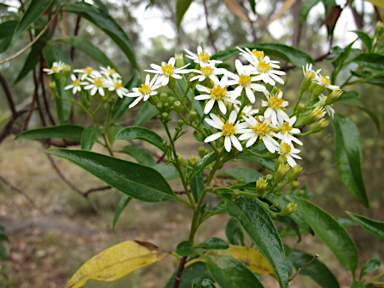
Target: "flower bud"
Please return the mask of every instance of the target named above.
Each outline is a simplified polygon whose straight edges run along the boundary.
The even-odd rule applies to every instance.
[[[208,154],[208,150],[203,146],[200,146],[198,150],[198,153],[201,158],[202,158]]]
[[[297,106],[296,110],[297,112],[297,114],[303,114],[301,113],[306,112],[307,109],[305,104],[301,103],[300,102]]]
[[[318,85],[316,81],[312,80],[309,86],[309,92],[312,93],[313,93],[314,89],[315,89],[316,85]]]
[[[311,133],[317,133],[321,131],[329,125],[329,121],[324,118],[322,119],[318,122],[314,124],[312,128]]]
[[[375,28],[375,36],[379,39],[383,37],[384,33],[384,26],[382,22],[380,21],[378,21]]]
[[[176,87],[176,81],[173,77],[169,77],[168,87],[172,90]]]
[[[261,196],[262,195],[263,195],[267,187],[268,183],[265,179],[262,178],[264,177],[260,177],[256,182],[256,193]]]
[[[175,53],[175,65],[178,69],[179,68],[185,65],[184,58],[183,59],[183,55],[184,54],[180,53],[181,54]]]
[[[161,93],[160,96],[160,100],[164,103],[166,103],[168,101],[168,97],[167,93]]]
[[[153,105],[156,106],[156,105],[159,101],[159,99],[157,95],[154,95],[150,96],[150,97],[148,101]]]
[[[325,105],[329,105],[334,103],[341,95],[344,92],[340,89],[336,89],[332,91],[330,95],[326,98]]]
[[[173,97],[168,97],[168,103],[171,107],[175,102],[175,98]]]
[[[193,110],[188,114],[188,118],[191,122],[196,120],[197,118],[197,112]]]
[[[197,165],[198,161],[198,158],[195,156],[194,156],[189,159],[189,160],[191,164],[193,167]]]
[[[273,179],[273,175],[269,174],[268,173],[265,177],[265,179],[269,182],[271,182]]]
[[[287,163],[287,159],[286,156],[282,155],[281,155],[276,159],[275,164],[275,171],[278,170],[280,165],[283,164]]]
[[[288,178],[291,182],[292,181],[296,180],[299,175],[301,172],[303,168],[301,166],[297,165],[295,165],[291,170],[290,172],[289,170]]]
[[[179,127],[182,127],[184,125],[184,121],[181,119],[180,118],[177,122]]]
[[[187,165],[187,164],[184,158],[179,154],[177,154],[177,159],[181,166],[186,167]]]
[[[71,72],[71,66],[67,64],[64,64],[63,67],[62,72],[64,77],[67,78],[70,76]]]
[[[317,84],[316,85],[313,91],[313,95],[314,97],[318,97],[323,92],[325,88],[325,86]]]
[[[279,216],[288,216],[293,213],[293,212],[297,210],[297,204],[291,202],[291,203],[288,204],[284,207],[283,208],[279,214],[281,215]]]
[[[56,94],[57,92],[56,82],[55,81],[51,81],[49,84],[49,86],[53,94]]]
[[[292,181],[290,182],[291,190],[295,190],[299,187],[300,183],[299,181]]]
[[[183,129],[179,126],[176,126],[175,129],[178,133],[179,132]]]
[[[163,106],[165,111],[169,111],[169,106],[168,102],[164,102],[166,103],[163,103]]]
[[[167,112],[163,112],[161,115],[162,119],[164,122],[168,122],[169,114]]]
[[[180,101],[176,101],[174,104],[174,109],[177,113],[181,112],[183,108],[182,105]]]
[[[162,112],[164,108],[162,103],[160,102],[159,101],[156,105],[157,110],[161,112],[161,110]]]
[[[240,195],[240,190],[236,189],[231,193],[231,194],[234,200],[238,199],[239,197],[240,199],[241,193]]]
[[[275,183],[279,183],[283,180],[285,176],[288,172],[290,168],[291,167],[287,164],[280,164],[278,169],[275,172],[273,176],[274,176],[274,179]]]

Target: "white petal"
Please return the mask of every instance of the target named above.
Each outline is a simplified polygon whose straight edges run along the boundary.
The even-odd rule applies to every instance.
[[[229,136],[225,136],[224,145],[226,151],[229,152],[230,152],[231,148],[231,141]]]
[[[204,108],[204,113],[207,114],[211,111],[214,105],[215,101],[216,100],[210,99],[212,100],[209,100],[206,104]]]
[[[233,110],[230,115],[228,121],[231,123],[235,123],[235,122],[237,118],[237,112],[234,110]]]
[[[233,135],[230,135],[230,137],[231,141],[237,150],[242,151],[243,149],[241,144],[238,139],[237,139],[235,135],[231,134]]]
[[[254,94],[250,88],[248,87],[246,87],[245,90],[246,90],[246,94],[249,100],[252,104],[255,103],[255,98]]]
[[[226,106],[222,100],[219,100],[218,103],[219,108],[222,113],[225,114],[226,114],[227,110]]]
[[[221,133],[216,133],[214,134],[213,134],[207,137],[204,141],[205,142],[210,142],[215,140],[221,137]]]
[[[139,97],[133,101],[134,102],[130,104],[129,107],[130,108],[131,108],[137,105],[143,97],[141,97],[143,96]]]

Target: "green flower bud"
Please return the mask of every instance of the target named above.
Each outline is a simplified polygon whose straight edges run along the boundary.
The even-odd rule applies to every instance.
[[[296,112],[297,110],[297,114],[301,114],[305,112],[306,112],[307,109],[305,104],[304,103],[300,103],[297,105]]]
[[[180,118],[177,122],[179,127],[182,127],[184,125],[184,121],[181,119]]]
[[[66,79],[67,78],[70,76],[71,72],[71,66],[67,64],[64,64],[63,66],[62,73]]]
[[[309,79],[305,77],[302,81],[301,85],[300,87],[301,91],[306,91],[310,86],[312,82],[311,79]]]
[[[179,154],[177,154],[177,158],[179,163],[180,163],[181,166],[186,167],[187,165],[187,164],[184,158]]]
[[[276,172],[279,168],[281,164],[283,164],[287,163],[287,159],[286,156],[282,155],[280,155],[275,162],[275,170]]]
[[[314,89],[315,89],[316,85],[318,85],[316,81],[311,81],[310,85],[309,86],[309,92],[312,93],[313,93]]]
[[[288,179],[291,181],[292,181],[296,180],[299,175],[301,172],[303,168],[301,166],[297,165],[295,166],[291,169],[291,170],[288,175]]]
[[[165,111],[169,111],[169,106],[168,102],[164,102],[166,103],[163,103],[163,106]]]
[[[198,158],[195,156],[194,156],[189,159],[189,160],[191,164],[193,167],[197,165],[198,161]]]
[[[175,66],[178,68],[183,67],[185,64],[184,60],[183,55],[182,53],[178,54],[179,53],[175,53]]]
[[[161,115],[162,118],[164,122],[168,122],[169,114],[167,112],[163,112]]]
[[[268,173],[265,177],[265,179],[269,182],[271,182],[273,179],[273,175],[269,174]]]
[[[297,204],[291,202],[291,203],[288,204],[283,208],[279,214],[282,216],[287,216],[291,214],[295,211],[297,210]]]
[[[193,110],[188,114],[188,118],[191,122],[196,120],[197,118],[197,112]]]
[[[200,158],[202,158],[208,154],[209,152],[204,146],[200,146],[198,150],[198,155],[199,153]]]
[[[295,190],[299,187],[300,183],[299,181],[292,181],[291,183],[290,181],[291,190]]]
[[[162,110],[163,112],[163,104],[160,102],[159,101],[156,105],[157,110],[161,112]]]
[[[175,102],[175,98],[173,97],[168,97],[168,103],[171,107]]]
[[[235,190],[234,189],[232,193],[231,193],[234,200],[240,198],[240,194],[241,196],[240,191],[241,190],[236,189]]]
[[[181,127],[177,126],[176,125],[175,129],[178,133],[179,132],[183,129]]]
[[[318,84],[317,83],[313,91],[313,97],[318,97],[324,90],[325,88],[326,87]]]
[[[174,110],[179,113],[179,111],[180,113],[182,109],[183,111],[183,109],[182,105],[180,101],[176,101],[174,104]]]
[[[297,193],[297,197],[301,197],[305,194],[304,190],[299,190]]]
[[[156,106],[156,105],[159,101],[159,99],[157,95],[154,95],[150,96],[150,97],[148,101],[153,105]]]
[[[378,21],[375,28],[375,36],[379,39],[381,39],[383,37],[384,33],[384,26],[382,22]]]
[[[51,81],[49,84],[49,86],[53,94],[56,94],[57,92],[56,82],[55,81]]]
[[[265,179],[262,178],[264,177],[260,177],[256,182],[256,193],[261,196],[262,195],[263,195],[266,190],[268,183]]]
[[[168,100],[168,94],[166,93],[161,93],[160,96],[160,100],[164,103],[166,103]]]
[[[241,184],[242,183],[244,182],[244,178],[242,177],[241,177],[237,179],[237,183]]]
[[[274,176],[274,179],[275,183],[279,183],[283,180],[285,176],[288,172],[290,168],[291,167],[287,164],[280,164],[278,169],[275,172],[273,176]]]
[[[173,77],[169,77],[168,87],[172,90],[176,87],[176,81]]]
[[[318,122],[313,125],[311,132],[313,133],[317,133],[321,131],[329,125],[329,121],[324,118],[322,119]]]
[[[336,89],[332,91],[330,95],[326,98],[325,105],[330,105],[332,104],[342,95],[343,91],[339,89]]]

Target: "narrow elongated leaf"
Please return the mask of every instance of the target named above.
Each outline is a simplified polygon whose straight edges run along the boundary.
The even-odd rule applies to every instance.
[[[223,240],[219,238],[214,237],[209,239],[208,239],[199,244],[200,245],[195,246],[195,248],[212,249],[228,249],[229,247],[229,245]]]
[[[335,218],[316,205],[298,197],[292,197],[294,201],[298,204],[298,209],[308,223],[323,242],[325,244],[330,248],[340,262],[342,266],[353,273],[355,272],[358,262],[358,253],[357,248],[351,237],[345,229],[345,228],[340,225]]]
[[[309,12],[314,6],[320,2],[320,0],[304,0],[301,7],[299,16],[298,21],[299,24],[302,24],[306,19]]]
[[[245,264],[236,259],[231,257],[225,256],[204,255],[203,257],[208,269],[213,277],[222,288],[262,288],[263,286],[255,275],[249,270]]]
[[[366,192],[362,172],[362,157],[359,132],[353,121],[346,117],[336,113],[332,121],[335,133],[336,161],[338,172],[344,184],[355,198],[366,207],[369,208],[369,201]]]
[[[185,14],[193,0],[178,0],[176,4],[176,21],[177,29],[181,28],[180,27],[181,22]]]
[[[120,200],[117,207],[114,217],[113,222],[113,229],[114,229],[121,214],[124,209],[132,199],[133,198],[127,195],[125,193]]]
[[[205,188],[204,181],[204,176],[203,171],[199,171],[191,181],[190,185],[192,194],[193,194],[195,201],[197,202],[203,192]]]
[[[256,1],[254,0],[249,0],[250,5],[251,7],[251,11],[252,9],[253,13],[256,13]]]
[[[379,257],[375,257],[370,259],[365,262],[361,270],[360,279],[365,276],[365,275],[373,272],[379,269],[381,265],[381,261]]]
[[[121,152],[126,153],[130,155],[135,158],[138,162],[139,163],[147,166],[152,167],[156,166],[156,162],[151,153],[146,150],[141,146],[140,145],[132,144],[133,145],[125,146]]]
[[[34,129],[28,130],[21,133],[16,136],[15,140],[22,139],[26,139],[47,138],[60,138],[77,141],[81,141],[82,134],[84,130],[84,128],[80,126],[76,125],[67,124],[65,125],[53,126]]]
[[[80,150],[54,149],[48,149],[46,152],[59,157],[64,158],[84,169],[113,187],[130,196],[137,199],[148,202],[155,202],[175,200],[178,198],[163,177],[155,170],[149,167],[135,163],[96,153],[88,151]]]
[[[151,265],[161,260],[171,252],[169,251],[163,251],[156,246],[148,242],[134,241],[127,241],[111,247],[105,250],[92,258],[82,265],[76,273],[74,274],[65,287],[68,288],[77,288],[82,287],[86,284],[88,280],[92,279],[100,281],[110,282],[119,279],[135,270],[145,266]]]
[[[159,113],[159,112],[155,106],[153,105],[148,101],[146,101],[139,112],[136,116],[134,124],[136,126],[142,126]]]
[[[103,127],[97,127],[93,124],[84,129],[84,130],[82,134],[81,141],[81,149],[86,150],[91,150],[93,146],[101,135],[103,130]]]
[[[235,167],[237,168],[230,169],[223,172],[218,175],[223,175],[231,177],[235,179],[243,178],[243,183],[256,182],[260,177],[264,176],[261,174],[253,169],[245,167]]]
[[[374,53],[369,54],[363,53],[359,55],[352,61],[362,66],[367,67],[376,71],[380,71],[380,72],[384,70],[384,56],[380,54]]]
[[[330,270],[320,261],[317,259],[299,273],[301,275],[305,275],[310,277],[319,284],[322,288],[339,288],[340,286],[337,280]],[[294,249],[291,249],[290,257],[296,270],[300,269],[306,264],[313,259],[313,256],[303,251],[298,250]]]
[[[211,153],[205,156],[200,160],[199,161],[196,165],[195,170],[196,173],[203,170],[206,166],[213,162],[217,159],[217,154],[215,152],[211,152]]]
[[[0,24],[0,53],[2,53],[7,50],[10,45],[12,41],[13,34],[18,24],[18,21],[14,20],[9,20],[11,21],[7,21]]]
[[[242,231],[240,223],[235,219],[234,218],[230,218],[226,226],[225,232],[229,242],[234,245],[244,245],[244,235]]]
[[[129,140],[138,139],[143,140],[155,146],[161,150],[165,153],[167,152],[168,148],[160,144],[164,141],[156,132],[155,132],[149,129],[142,127],[134,126],[130,126],[132,127],[127,127],[118,132],[115,139],[124,140]]]
[[[367,231],[380,238],[384,240],[384,222],[382,222],[374,220],[368,218],[351,212],[346,212],[353,220]]]
[[[101,29],[119,46],[122,51],[127,57],[135,69],[139,69],[134,49],[130,40],[128,36],[122,29],[115,21],[112,17],[102,11],[94,6],[87,3],[81,2],[77,2],[72,4],[68,4],[66,7],[66,11],[79,15],[88,20]]]
[[[19,23],[14,33],[13,40],[14,41],[18,38],[19,38],[22,33],[34,22],[39,19],[39,18],[48,7],[52,4],[53,0],[32,0]]]
[[[89,55],[92,58],[103,65],[112,67],[116,70],[116,67],[112,62],[105,54],[104,52],[90,42],[85,39],[81,37],[76,36],[72,36],[70,37],[60,38],[51,40],[50,42],[58,41],[61,42],[69,44],[77,49],[82,51]]]
[[[371,52],[372,46],[372,40],[370,36],[366,33],[364,31],[356,30],[352,30],[351,32],[355,33],[362,41],[366,46],[368,50],[368,52]]]
[[[203,279],[207,279],[214,280],[206,267],[205,263],[199,262],[194,263],[188,266],[188,262],[182,274],[180,283],[179,288],[191,288],[194,283],[201,283]],[[176,276],[177,272],[176,270],[175,272],[169,280],[165,287],[166,288],[173,288],[174,286],[174,280]]]
[[[228,214],[238,220],[252,241],[256,244],[260,251],[267,259],[271,265],[279,282],[281,288],[288,288],[288,270],[283,245],[278,232],[268,212],[253,198],[242,196],[234,201],[232,201],[232,197],[224,194],[221,198],[225,201]]]

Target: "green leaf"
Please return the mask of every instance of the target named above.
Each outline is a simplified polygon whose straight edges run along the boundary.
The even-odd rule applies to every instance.
[[[196,173],[203,170],[204,168],[216,160],[217,158],[216,152],[212,152],[206,155],[200,160],[198,162],[196,165],[195,169],[194,169]]]
[[[159,112],[155,106],[153,105],[148,101],[146,101],[144,105],[142,107],[139,112],[136,116],[134,124],[136,126],[142,126],[159,113]]]
[[[338,172],[344,184],[355,198],[366,207],[369,208],[369,201],[366,192],[362,172],[362,157],[359,132],[353,121],[346,117],[336,113],[334,118],[331,120],[334,128],[335,137],[336,161]]]
[[[367,231],[378,237],[383,240],[384,240],[384,222],[382,222],[374,220],[368,218],[351,212],[346,212],[354,221]]]
[[[263,286],[255,275],[249,270],[247,266],[238,260],[234,258],[227,256],[203,255],[206,265],[213,277],[222,288],[263,288]]]
[[[256,14],[256,1],[254,0],[249,0],[249,1],[251,8],[251,10],[254,11],[252,12]]]
[[[81,141],[82,134],[84,130],[84,128],[80,126],[76,125],[66,124],[67,125],[62,125],[33,129],[25,131],[19,134],[15,138],[15,140],[22,139],[26,139],[47,138],[60,138],[77,141]]]
[[[384,56],[380,54],[374,53],[369,54],[365,53],[363,53],[359,55],[352,61],[364,67],[367,67],[376,71],[380,71],[380,72],[384,70]]]
[[[120,200],[116,209],[116,210],[113,221],[113,229],[114,229],[121,214],[123,210],[124,210],[127,205],[133,198],[125,194],[124,194]]]
[[[191,288],[191,286],[195,283],[201,283],[203,279],[209,278],[207,279],[213,280],[213,279],[206,266],[205,263],[201,262],[197,262],[185,268],[182,274],[180,283],[179,288]],[[177,272],[177,269],[169,280],[165,288],[173,288],[174,280],[176,276]]]
[[[353,283],[351,287],[352,288],[364,288],[366,287],[362,282],[354,281],[353,282]]]
[[[357,248],[351,237],[345,229],[335,219],[335,218],[316,205],[298,197],[291,197],[298,205],[298,209],[308,223],[319,237],[330,249],[335,255],[340,262],[342,266],[354,274],[358,263],[358,253]]]
[[[301,25],[306,19],[309,12],[314,6],[320,2],[320,0],[304,0],[301,7],[298,20],[299,25]]]
[[[368,50],[368,52],[371,52],[372,48],[372,40],[370,36],[366,33],[363,31],[357,30],[353,30],[349,32],[351,32],[355,33],[362,41],[366,46]]]
[[[212,249],[220,249],[220,250],[229,248],[229,245],[223,240],[219,238],[214,237],[204,241],[198,245],[193,248],[195,248]]]
[[[365,276],[365,275],[373,272],[379,269],[381,265],[381,261],[379,257],[375,257],[370,259],[365,262],[361,270],[360,279]]]
[[[246,45],[238,46],[241,48],[247,47],[252,50],[253,49],[262,50],[268,55],[277,57],[283,60],[291,63],[296,66],[300,68],[308,63],[315,65],[314,60],[306,53],[300,50],[293,47],[282,44],[274,43],[252,43]],[[236,47],[232,47],[220,52],[212,57],[212,59],[223,60],[239,55],[239,51]]]
[[[112,123],[108,128],[107,132],[107,136],[108,140],[111,145],[112,146],[116,138],[115,138],[118,132],[124,128],[123,126],[117,123]]]
[[[330,270],[320,261],[317,259],[299,273],[303,275],[311,277],[315,281],[323,288],[339,288],[340,286],[337,280]],[[294,249],[291,249],[290,257],[296,270],[300,269],[306,264],[313,259],[313,256],[303,251],[298,250]]]
[[[13,34],[17,26],[18,22],[19,21],[13,20],[9,20],[11,21],[7,21],[0,24],[0,53],[2,53],[7,50],[10,45],[12,41]]]
[[[232,218],[230,218],[226,226],[225,233],[226,231],[226,236],[229,242],[234,245],[244,245],[244,235],[242,231],[240,223],[236,219]]]
[[[277,216],[276,218],[275,216],[273,220],[281,223],[292,229],[296,234],[298,237],[298,242],[302,241],[301,240],[300,226],[299,228],[299,226],[292,218],[284,216]]]
[[[255,155],[248,152],[241,152],[240,154],[239,152],[238,158],[245,159],[249,160],[256,161],[265,167],[271,170],[272,171],[274,171],[275,161],[271,159],[258,156]]]
[[[14,41],[19,38],[22,33],[34,22],[39,19],[45,10],[47,10],[53,1],[54,0],[32,0],[30,4],[25,12],[16,29],[13,36],[13,41]]]
[[[53,42],[57,41],[69,44],[77,49],[82,51],[84,52],[92,58],[103,65],[112,67],[116,69],[116,67],[112,62],[104,53],[104,52],[92,44],[92,43],[81,37],[76,36],[72,36],[70,37],[60,38],[51,40],[50,42]]]
[[[1,242],[0,244],[0,259],[4,260],[4,261],[8,259],[5,247],[4,246]]]
[[[235,167],[237,168],[230,169],[220,173],[220,174],[217,175],[223,175],[228,176],[235,179],[243,178],[243,183],[256,182],[260,177],[264,176],[263,175],[253,169],[245,167]]]
[[[155,170],[149,167],[135,163],[96,153],[88,151],[80,150],[54,149],[49,149],[45,152],[66,159],[82,168],[118,190],[136,199],[148,202],[155,202],[175,200],[178,198],[163,177]]]
[[[160,144],[164,141],[158,134],[151,130],[143,127],[133,126],[130,127],[127,127],[119,131],[116,136],[116,139],[123,140],[128,140],[139,139],[147,142],[155,146],[161,150],[165,153],[167,152],[168,148]]]
[[[112,17],[102,11],[94,6],[87,3],[81,2],[77,2],[75,3],[67,5],[65,10],[72,13],[75,13],[88,20],[101,29],[119,46],[122,51],[127,57],[135,69],[139,69],[134,49],[132,44],[127,34],[123,30],[115,21]]]
[[[178,30],[180,27],[181,22],[186,12],[193,1],[194,0],[177,0],[176,7],[176,25]]]
[[[100,10],[107,14],[109,14],[108,11],[108,7],[100,0],[94,0],[94,3],[98,6]]]
[[[203,192],[205,188],[204,181],[204,175],[202,170],[200,170],[200,171],[196,173],[195,178],[194,176],[190,183],[191,191],[193,195],[196,202],[197,202]]]
[[[126,146],[119,152],[122,152],[130,155],[134,158],[141,164],[146,166],[153,167],[157,164],[152,154],[139,145],[133,144],[132,145]]]
[[[153,167],[153,168],[159,172],[166,180],[171,180],[179,178],[180,176],[178,172],[175,167],[171,164],[167,165],[168,164],[160,164]]]
[[[183,256],[188,256],[194,252],[194,250],[190,242],[188,241],[184,241],[182,242],[181,242],[176,246],[175,251],[178,255]]]
[[[213,282],[212,282],[208,279],[204,279],[201,283],[201,287],[204,288],[216,288],[216,287]]]
[[[81,149],[86,150],[91,150],[93,146],[101,135],[103,131],[103,127],[97,127],[93,124],[91,124],[91,125],[84,129],[81,138]]]
[[[204,221],[212,216],[219,214],[223,214],[227,212],[226,210],[225,203],[226,202],[221,201],[219,204],[212,209],[207,212],[202,218]]]
[[[344,218],[339,217],[335,217],[335,218],[340,225],[344,227],[353,226],[357,226],[357,225],[354,221]]]
[[[262,254],[267,258],[273,269],[279,282],[281,288],[288,288],[288,272],[283,245],[278,232],[268,212],[253,198],[242,196],[234,201],[231,201],[232,197],[227,195],[222,197],[226,204],[226,207],[228,214],[238,220],[250,238],[257,246]]]

